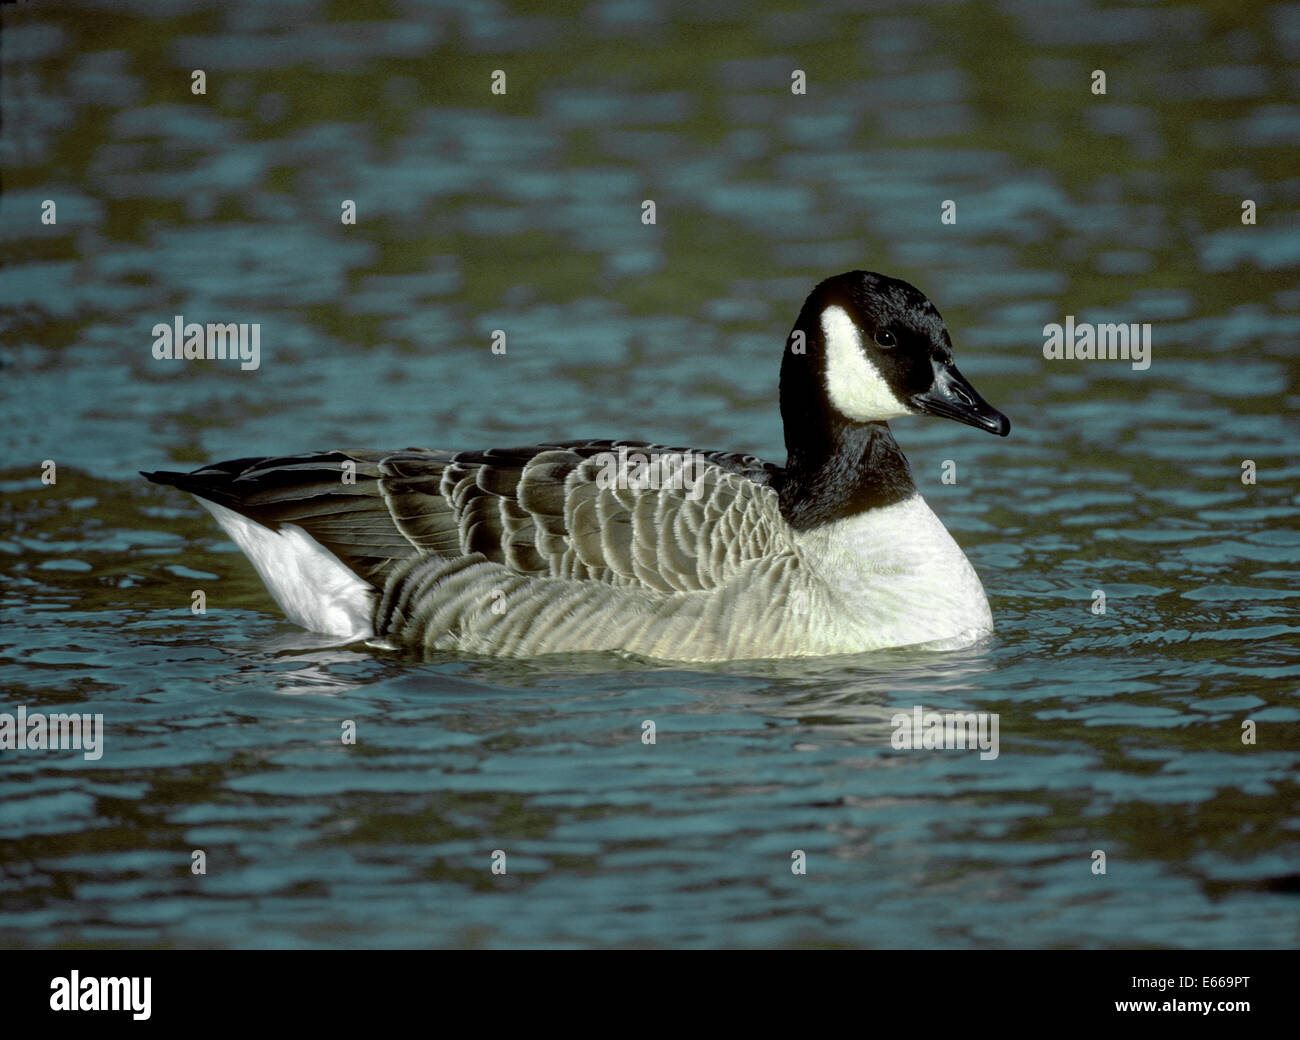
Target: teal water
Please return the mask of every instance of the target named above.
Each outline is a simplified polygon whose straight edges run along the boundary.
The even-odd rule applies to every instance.
[[[852,5],[597,3],[565,16],[531,5],[156,4],[141,1],[0,9],[3,123],[0,710],[102,712],[106,750],[93,762],[72,751],[0,751],[0,941],[11,946],[482,946],[1287,947],[1300,943],[1298,339],[1300,335],[1300,5],[967,3]],[[331,447],[473,447],[616,435],[783,457],[775,384],[785,333],[815,281],[858,266],[915,282],[945,314],[962,371],[1014,424],[1007,440],[929,418],[893,423],[921,490],[983,576],[998,628],[974,649],[686,670],[601,657],[502,662],[452,656],[423,664],[357,647],[324,648],[284,620],[243,558],[192,501],[135,475],[233,457]],[[998,713],[1001,755],[894,750],[889,718],[913,707]],[[154,360],[152,326],[185,320],[262,323],[260,367]],[[1043,325],[1077,320],[1152,323],[1152,365],[1043,359]],[[356,201],[358,224],[340,224],[341,200]],[[1095,68],[1108,73],[1105,97],[1088,90]]]

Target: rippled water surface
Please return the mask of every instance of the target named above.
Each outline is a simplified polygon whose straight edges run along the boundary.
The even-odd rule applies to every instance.
[[[1287,947],[1300,942],[1297,341],[1300,334],[1300,5],[1005,3],[594,3],[571,15],[506,4],[170,4],[139,2],[4,6],[0,313],[3,324],[0,685],[4,711],[103,713],[106,750],[93,762],[74,751],[0,751],[0,939],[8,946],[730,945]],[[922,491],[984,577],[998,631],[974,649],[689,670],[601,657],[502,662],[458,657],[420,663],[364,649],[323,647],[285,621],[246,562],[189,497],[145,483],[135,471],[323,447],[473,447],[621,435],[784,457],[775,390],[782,339],[817,280],[856,266],[915,282],[944,312],[963,372],[1014,424],[1007,440],[929,418],[893,423]],[[174,319],[261,323],[261,367],[154,360],[151,327]],[[914,707],[998,713],[1000,756],[891,748],[891,714]],[[1077,320],[1152,323],[1152,365],[1043,359],[1043,325]]]

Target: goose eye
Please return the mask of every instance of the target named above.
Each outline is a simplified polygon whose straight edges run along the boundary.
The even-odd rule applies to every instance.
[[[893,333],[887,330],[880,330],[875,333],[874,337],[875,341],[879,346],[887,348],[896,346],[897,341]]]

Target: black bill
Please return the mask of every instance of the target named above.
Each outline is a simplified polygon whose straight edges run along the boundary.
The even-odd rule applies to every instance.
[[[952,419],[1005,437],[1010,431],[1010,420],[987,403],[953,365],[935,360],[933,364],[934,376],[933,385],[925,392],[910,397],[910,404],[922,412]]]

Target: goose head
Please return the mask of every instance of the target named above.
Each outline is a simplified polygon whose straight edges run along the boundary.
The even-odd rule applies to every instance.
[[[868,271],[852,271],[822,281],[807,298],[788,341],[781,372],[781,408],[790,447],[792,427],[823,426],[829,435],[842,426],[882,422],[911,414],[927,414],[945,417],[1004,437],[1009,433],[1010,420],[986,402],[954,365],[950,336],[938,311],[923,293],[908,283]]]

